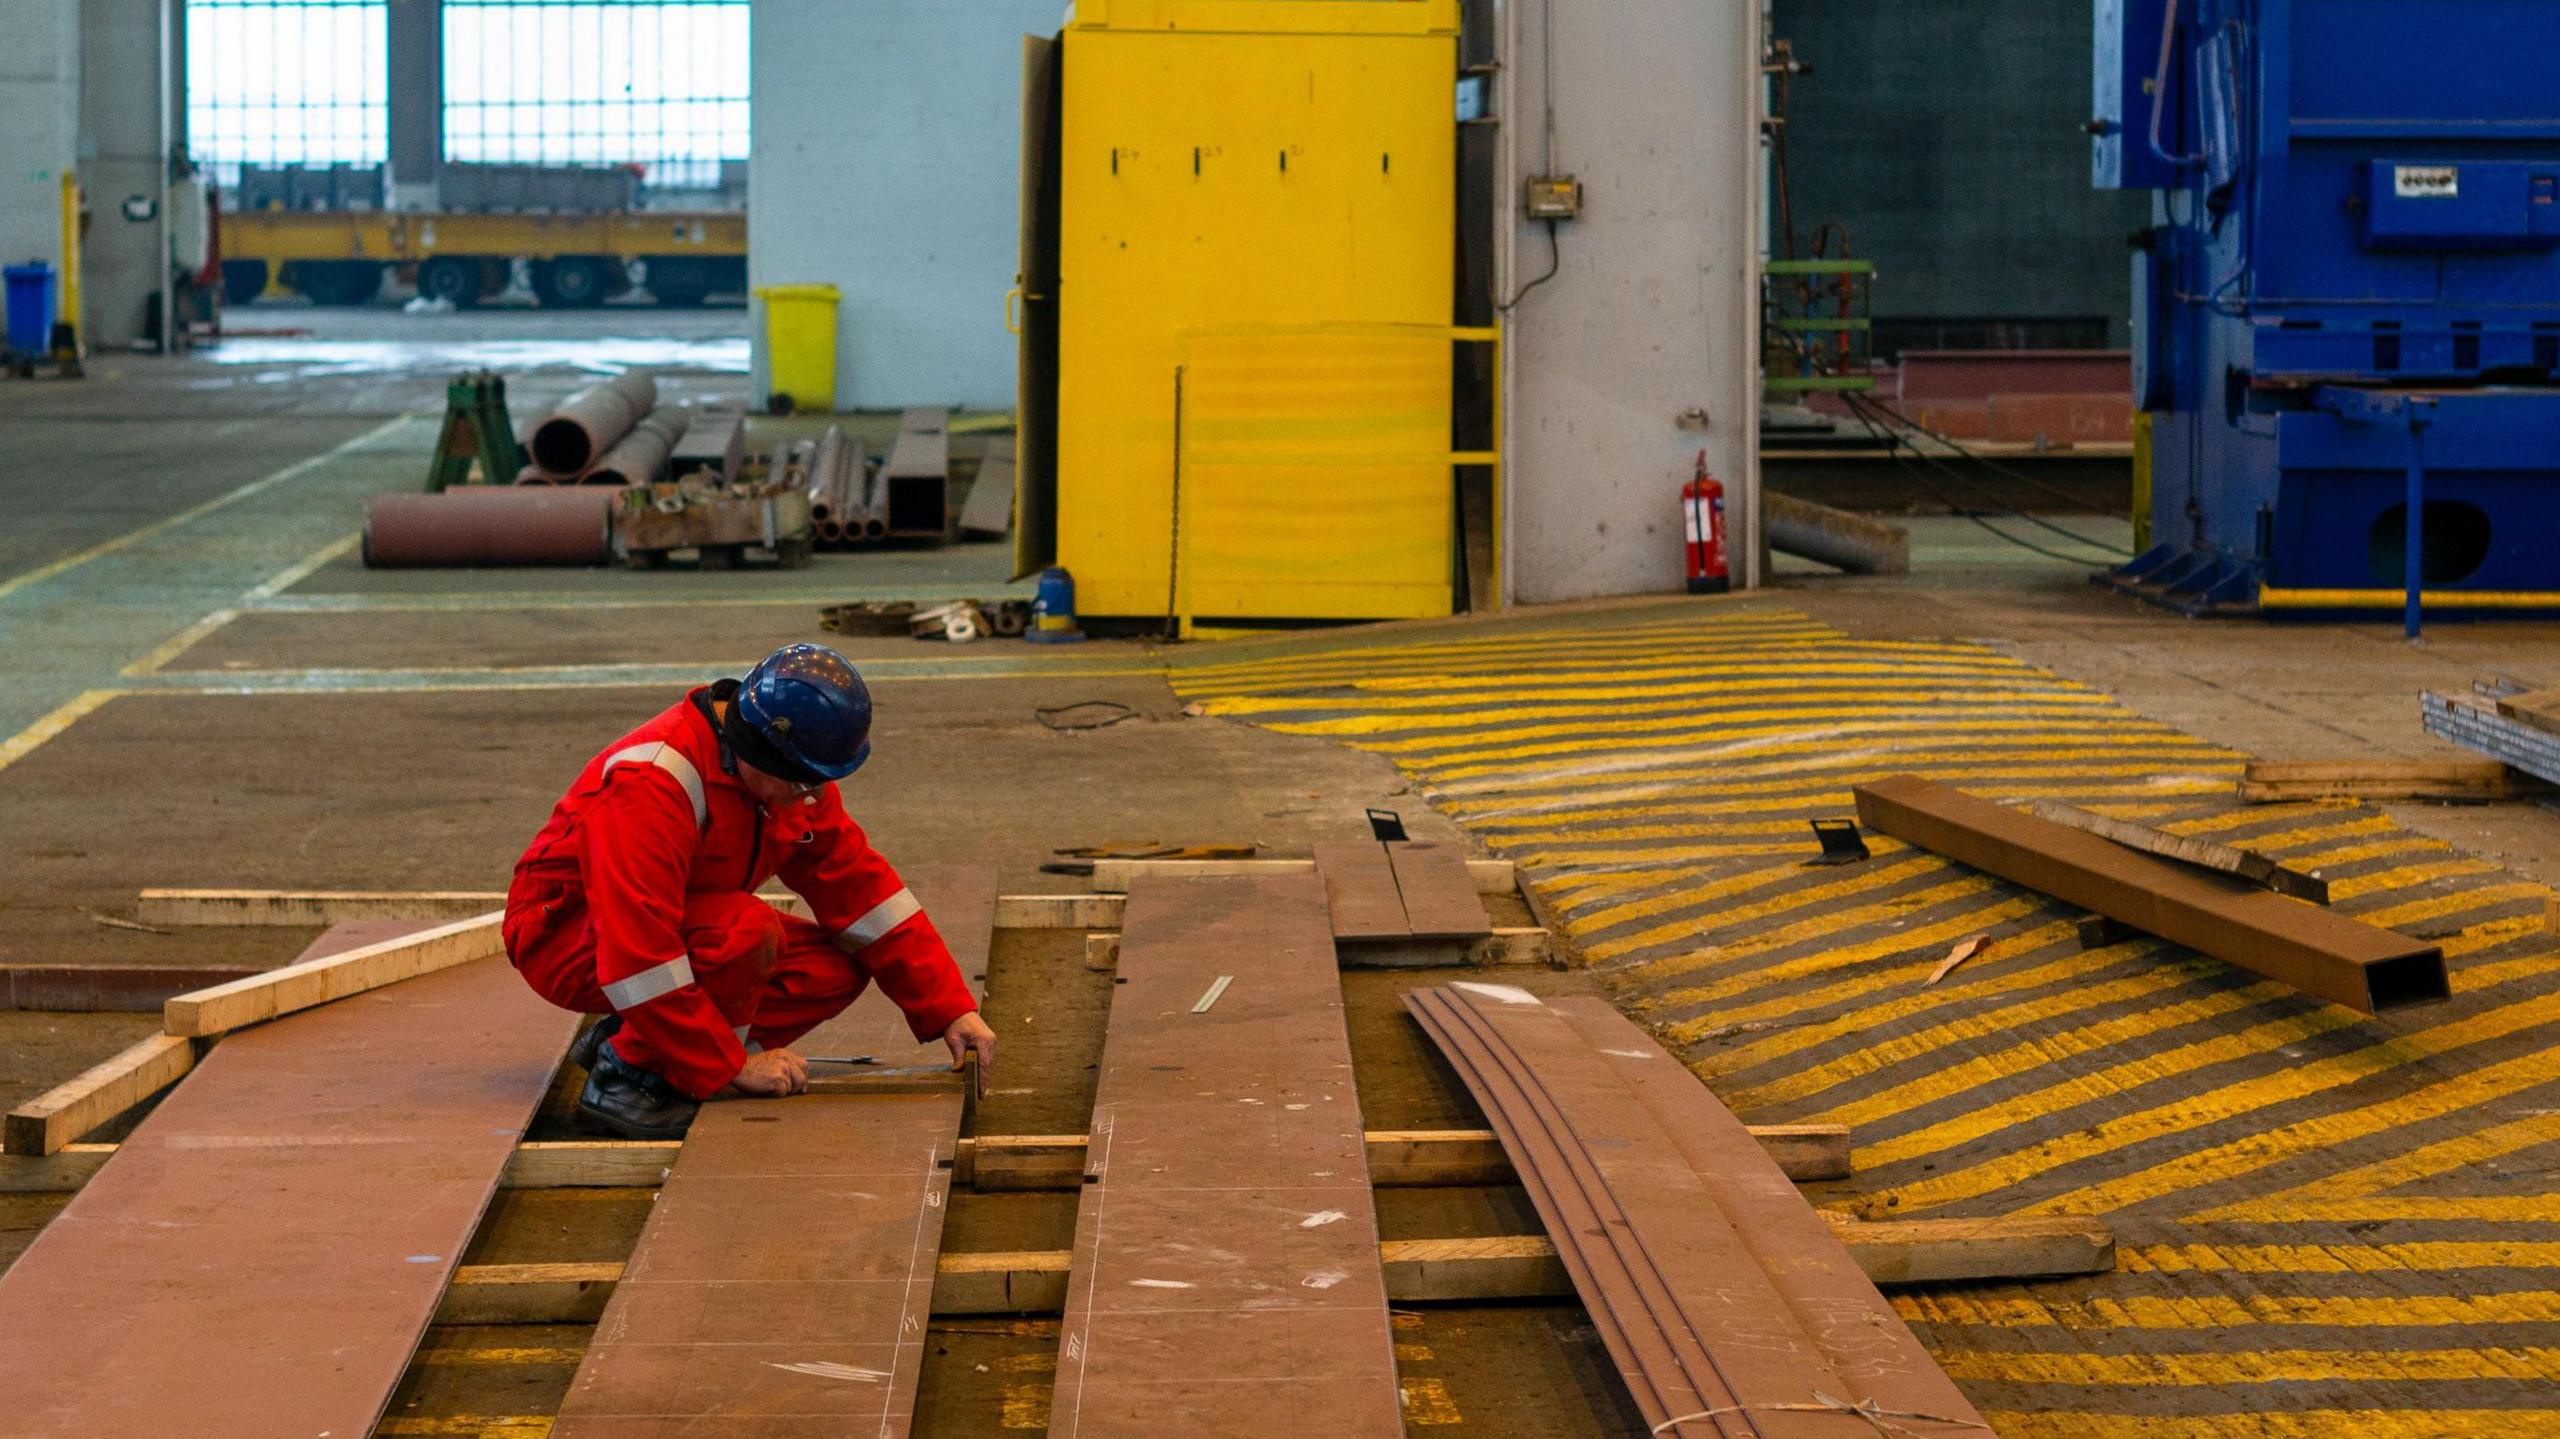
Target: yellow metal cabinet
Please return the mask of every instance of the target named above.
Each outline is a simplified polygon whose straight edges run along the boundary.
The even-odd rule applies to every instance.
[[[1387,618],[1450,612],[1454,515],[1450,442],[1456,0],[1083,0],[1061,36],[1057,264],[1056,559],[1075,575],[1080,609],[1090,615],[1225,618]]]

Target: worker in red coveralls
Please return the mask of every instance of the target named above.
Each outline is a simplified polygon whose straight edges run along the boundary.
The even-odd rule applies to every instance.
[[[919,1043],[941,1038],[958,1068],[972,1052],[991,1067],[996,1040],[946,946],[915,898],[847,814],[834,787],[870,756],[871,703],[864,682],[841,654],[814,644],[780,648],[744,676],[697,689],[590,760],[516,866],[503,925],[508,955],[534,990],[556,1006],[605,1017],[582,1033],[570,1057],[589,1072],[578,1106],[585,1126],[639,1140],[680,1137],[704,1099],[789,1096],[806,1088],[806,1062],[786,1046],[854,1001],[872,983],[900,1007]],[[754,893],[775,876],[805,899],[814,920],[783,914]]]

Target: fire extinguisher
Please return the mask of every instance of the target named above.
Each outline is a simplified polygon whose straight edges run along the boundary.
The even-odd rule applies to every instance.
[[[1686,539],[1687,589],[1692,594],[1726,593],[1730,586],[1725,546],[1724,486],[1709,473],[1705,452],[1700,450],[1694,478],[1683,487],[1682,500]]]

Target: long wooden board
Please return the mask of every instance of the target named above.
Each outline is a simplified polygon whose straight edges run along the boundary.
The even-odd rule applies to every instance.
[[[2341,760],[2337,761],[2258,761],[2247,764],[2237,790],[2243,802],[2264,803],[2332,799],[2502,800],[2521,794],[2526,782],[2497,760]]]
[[[183,1077],[195,1064],[197,1041],[162,1034],[150,1036],[7,1113],[4,1152],[16,1156],[48,1156]]]
[[[901,1085],[893,1092],[815,1092],[789,1099],[707,1103],[681,1147],[550,1432],[557,1439],[750,1431],[761,1436],[894,1436],[909,1433],[963,1098],[958,1075],[938,1085]],[[973,984],[983,983],[994,918],[993,869],[910,874],[911,885]],[[918,1064],[945,1055],[939,1043],[920,1051],[893,1003],[869,991],[850,1008],[812,1033],[798,1046],[810,1054],[870,1053]]]
[[[494,912],[296,963],[233,982],[173,997],[164,1008],[164,1025],[169,1034],[197,1037],[219,1034],[460,964],[502,955],[501,913]]]
[[[541,1002],[502,959],[466,963],[226,1038],[145,1121],[0,1280],[0,1432],[77,1439],[183,1434],[201,1439],[269,1439],[281,1435],[365,1435],[376,1424],[574,1031],[576,1017]]]
[[[1358,1104],[1324,893],[1313,876],[1263,873],[1218,877],[1141,877],[1133,884],[1102,1059],[1051,1411],[1052,1439],[1110,1439],[1114,1436],[1320,1434],[1339,1439],[1402,1435],[1401,1409]],[[1231,981],[1203,1008],[1221,976]]]

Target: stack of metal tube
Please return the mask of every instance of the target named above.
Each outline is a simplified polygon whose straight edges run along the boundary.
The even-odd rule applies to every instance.
[[[535,423],[525,439],[529,463],[507,484],[454,487],[440,493],[379,495],[368,509],[364,543],[365,562],[371,567],[434,567],[601,564],[611,559],[611,509],[623,489],[663,478],[693,419],[689,405],[660,404],[656,385],[647,373],[632,372],[577,391]],[[734,451],[737,437],[733,430],[724,436],[724,448]]]
[[[794,450],[784,463],[797,465],[798,484],[809,493],[811,516],[819,548],[840,549],[878,541],[886,535],[885,515],[872,503],[870,467],[863,443],[832,426],[816,441]]]

